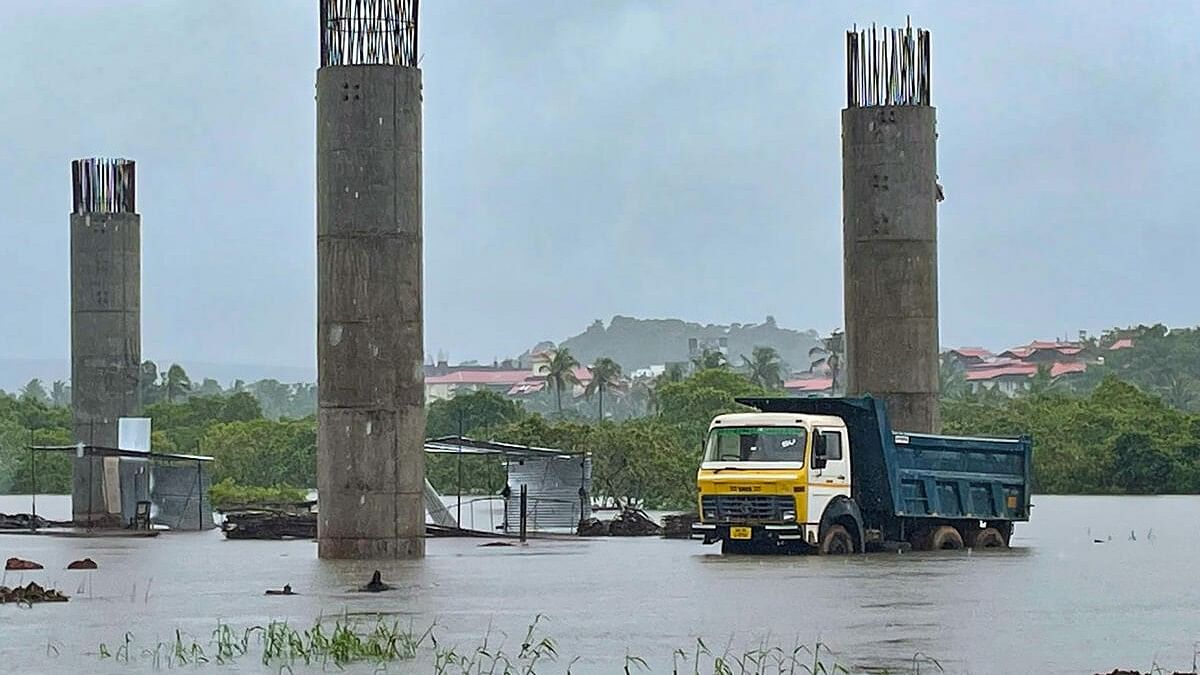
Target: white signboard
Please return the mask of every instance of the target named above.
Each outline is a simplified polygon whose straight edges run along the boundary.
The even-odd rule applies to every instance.
[[[129,418],[123,417],[118,419],[118,449],[144,452],[149,452],[151,448],[151,418]]]

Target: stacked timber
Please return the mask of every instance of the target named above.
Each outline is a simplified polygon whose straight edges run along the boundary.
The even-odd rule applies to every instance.
[[[52,527],[72,527],[71,521],[51,521],[41,517],[27,513],[9,514],[0,513],[0,530],[20,529],[24,530],[45,528]]]
[[[226,512],[221,528],[227,539],[289,539],[294,538],[315,539],[317,535],[317,513],[299,513],[275,510],[251,510]]]

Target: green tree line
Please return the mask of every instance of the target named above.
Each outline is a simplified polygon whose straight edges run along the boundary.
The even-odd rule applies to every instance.
[[[1200,336],[1194,330],[1174,331],[1151,327],[1139,329],[1134,348],[1109,352],[1085,386],[1063,386],[1042,373],[1026,395],[1010,399],[991,391],[972,395],[953,372],[944,373],[943,421],[945,433],[977,435],[1031,435],[1035,443],[1034,486],[1038,492],[1123,494],[1200,493],[1200,415],[1184,381],[1200,376]],[[654,381],[638,383],[644,403],[643,414],[610,414],[632,395],[634,385],[621,384],[618,364],[604,364],[601,382],[591,386],[592,401],[585,395],[559,412],[557,382],[546,390],[545,406],[535,407],[489,392],[466,393],[428,406],[427,433],[430,437],[465,436],[590,453],[593,459],[594,497],[671,509],[692,504],[701,440],[712,415],[738,409],[734,397],[774,393],[782,379],[770,354],[756,351],[735,368],[717,354],[700,355],[689,376],[682,368],[670,369]],[[244,487],[315,487],[316,425],[313,415],[294,418],[268,415],[262,400],[245,386],[204,395],[190,385],[172,395],[169,383],[158,400],[144,407],[154,423],[154,449],[214,455],[213,478]],[[0,394],[0,492],[21,493],[31,489],[28,444],[64,444],[72,442],[69,408],[55,404],[46,388],[28,387],[19,395]],[[450,455],[428,457],[427,474],[440,492],[496,493],[504,487],[504,463],[495,457],[465,457]],[[43,492],[68,492],[70,484],[69,457],[38,458],[39,489]],[[562,398],[565,405],[571,383],[564,375]],[[602,394],[605,414],[598,415]]]

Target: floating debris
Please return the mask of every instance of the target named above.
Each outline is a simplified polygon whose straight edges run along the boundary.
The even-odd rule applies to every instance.
[[[44,602],[68,602],[69,597],[53,589],[46,589],[31,581],[25,587],[19,586],[12,588],[5,586],[0,586],[0,604],[13,603],[30,604]]]
[[[581,536],[659,536],[664,529],[640,509],[625,507],[619,514],[610,521],[604,521],[593,518],[581,521],[577,529],[577,534]]]
[[[509,542],[499,541],[493,541],[484,543],[477,545],[480,547],[511,547],[515,545]]]
[[[10,514],[6,514],[0,513],[0,530],[8,530],[19,529],[23,530],[36,529],[55,527],[69,527],[73,525],[70,521],[51,521],[41,517],[26,513]]]
[[[97,569],[98,567],[97,563],[90,558],[86,558],[74,561],[68,564],[67,569],[70,570],[86,570]]]
[[[671,539],[690,539],[691,536],[692,524],[698,522],[698,513],[690,513],[668,514],[663,517],[663,537]]]
[[[381,573],[379,570],[375,570],[371,579],[367,584],[359,588],[360,591],[365,592],[380,592],[390,590],[391,586],[385,583],[381,579]]]
[[[16,557],[7,558],[5,569],[8,570],[39,570],[44,569],[44,566],[38,563],[32,561],[21,559]]]
[[[1098,673],[1095,675],[1152,675],[1152,673],[1159,673],[1162,675],[1167,675],[1167,671],[1161,669],[1157,669],[1144,673],[1141,671],[1134,670],[1114,669],[1115,670],[1105,673]],[[1195,672],[1194,670],[1192,671],[1176,671],[1171,674],[1173,675],[1190,675]]]

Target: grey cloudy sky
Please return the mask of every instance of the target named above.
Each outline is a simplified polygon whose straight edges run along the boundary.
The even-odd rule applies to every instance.
[[[1197,4],[1039,3],[579,2],[423,2],[427,351],[447,350],[452,360],[512,356],[542,338],[560,339],[613,314],[746,323],[773,314],[782,326],[827,330],[841,325],[841,200],[839,113],[844,104],[844,30],[854,22],[915,23],[932,30],[941,181],[948,197],[939,210],[942,344],[997,346],[1134,322],[1197,323],[1198,71]],[[69,346],[68,269],[69,159],[97,154],[137,159],[139,210],[143,217],[143,355],[155,359],[310,366],[315,354],[314,79],[318,59],[315,2],[107,2],[3,3],[0,47],[0,357],[67,358]]]

